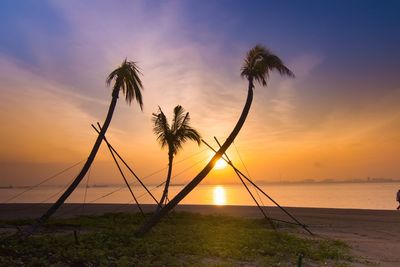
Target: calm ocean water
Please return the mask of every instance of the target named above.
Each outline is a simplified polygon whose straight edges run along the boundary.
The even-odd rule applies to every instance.
[[[396,208],[395,194],[400,187],[398,183],[336,183],[324,184],[287,184],[259,185],[263,190],[280,204],[284,206],[299,207],[347,208],[392,210]],[[183,200],[182,204],[239,205],[255,205],[245,188],[241,185],[200,185]],[[91,187],[87,189],[85,201],[85,188],[80,187],[71,195],[67,202],[74,203],[133,203],[132,197],[126,187],[111,186],[113,187]],[[42,187],[38,189],[31,190],[12,200],[11,203],[47,203],[54,202],[62,189],[59,187]],[[24,188],[11,188],[9,189],[0,189],[0,203],[25,190]],[[144,190],[135,184],[133,189],[136,196],[141,203],[154,203]],[[260,198],[265,205],[273,205],[270,201],[260,193],[259,195],[253,190],[255,197],[259,200]],[[170,198],[176,194],[183,186],[172,186],[170,189]],[[152,191],[158,200],[161,193],[161,188]]]

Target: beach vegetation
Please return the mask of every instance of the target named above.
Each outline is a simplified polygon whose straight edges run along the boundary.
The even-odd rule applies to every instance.
[[[291,233],[294,229],[286,229],[278,225],[278,231],[272,230],[264,219],[241,218],[218,215],[203,215],[190,213],[176,212],[171,214],[144,238],[136,238],[132,233],[143,221],[141,214],[111,213],[98,216],[82,216],[74,218],[54,219],[49,220],[41,231],[23,240],[5,233],[1,234],[0,251],[0,266],[186,266],[296,266],[300,254],[303,258],[303,266],[349,266],[352,259],[349,253],[349,248],[344,242],[328,239],[324,239]],[[29,222],[27,221],[14,221],[0,222],[2,227]]]

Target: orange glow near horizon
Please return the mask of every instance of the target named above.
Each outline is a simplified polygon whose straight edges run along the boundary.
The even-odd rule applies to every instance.
[[[221,186],[215,186],[213,190],[213,201],[214,205],[225,205],[226,201],[226,194],[225,189]]]

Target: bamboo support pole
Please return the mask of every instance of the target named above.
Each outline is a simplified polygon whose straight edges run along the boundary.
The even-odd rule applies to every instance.
[[[267,194],[258,186],[250,179],[238,169],[231,163],[226,160],[226,159],[222,157],[222,159],[226,162],[236,171],[244,178],[249,182],[258,190],[265,196],[269,199],[279,208],[294,221],[311,235],[315,235],[308,229],[307,225],[304,224],[299,221],[284,208],[277,203],[274,199]],[[207,144],[206,144],[210,149],[216,153],[216,150]]]

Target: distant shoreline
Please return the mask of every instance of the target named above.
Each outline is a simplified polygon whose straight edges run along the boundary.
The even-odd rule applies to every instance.
[[[258,185],[297,185],[301,184],[302,185],[335,184],[368,184],[391,183],[399,183],[400,185],[400,180],[374,178],[370,180],[351,179],[349,180],[310,180],[312,179],[297,181],[253,181]],[[123,184],[96,184],[94,185],[89,185],[88,189],[89,188],[102,188],[117,187],[126,186]],[[11,185],[5,186],[0,186],[0,190],[3,189],[26,189],[31,188],[36,186],[33,185],[21,185],[17,186]],[[239,183],[227,183],[221,184],[215,183],[205,183],[200,186],[209,186],[224,185],[228,186],[235,185],[242,185]],[[41,185],[41,187],[65,187],[65,185]],[[175,184],[171,184],[171,186],[184,186],[187,184],[180,183]],[[149,184],[146,186],[157,186],[157,184]],[[85,187],[83,184],[78,187]]]

